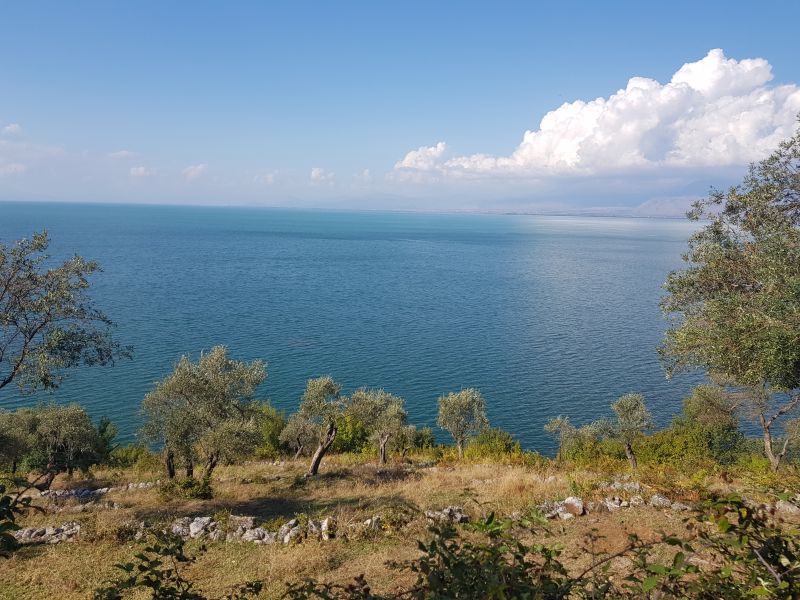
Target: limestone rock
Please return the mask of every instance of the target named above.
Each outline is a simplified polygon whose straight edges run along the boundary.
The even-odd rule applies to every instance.
[[[671,506],[672,502],[665,496],[661,494],[657,493],[651,496],[649,503],[650,507],[661,508],[667,508]]]

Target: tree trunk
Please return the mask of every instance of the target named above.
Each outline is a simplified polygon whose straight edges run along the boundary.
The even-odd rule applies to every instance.
[[[771,434],[771,424],[767,422],[763,415],[759,415],[763,433],[764,447],[765,453],[770,463],[772,471],[777,471],[781,461],[782,455],[775,455],[773,449],[773,442]]]
[[[458,440],[457,443],[457,448],[459,460],[463,458],[463,454],[464,444],[463,440]]]
[[[194,472],[193,466],[193,461],[190,459],[186,461],[185,470],[185,474],[187,478],[193,478]]]
[[[174,478],[176,473],[175,469],[174,458],[174,453],[166,448],[165,449],[163,455],[163,460],[167,477],[170,479]]]
[[[384,466],[387,462],[387,457],[386,446],[389,440],[389,436],[385,436],[380,438],[379,443],[379,464]]]
[[[303,445],[298,442],[298,445],[297,450],[294,456],[294,460],[298,460],[301,455],[303,451],[304,447]]]
[[[630,465],[633,470],[637,470],[638,466],[637,460],[631,444],[630,442],[625,442],[624,445],[626,457],[628,458]]]
[[[218,463],[218,453],[211,453],[208,457],[205,467],[204,472],[204,479],[210,478],[212,473],[214,469]]]
[[[16,458],[12,460],[11,470],[11,474],[14,475],[16,474],[17,470],[17,460]]]
[[[331,446],[336,437],[337,429],[334,423],[330,423],[324,439],[320,443],[312,458],[311,464],[309,470],[308,475],[311,476],[317,475],[321,461],[325,454]]]

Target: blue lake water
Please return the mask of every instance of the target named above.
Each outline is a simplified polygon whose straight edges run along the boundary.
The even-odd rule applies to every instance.
[[[116,321],[119,340],[135,347],[135,358],[111,368],[79,369],[52,396],[53,401],[83,403],[95,416],[108,415],[120,426],[124,440],[131,440],[139,424],[140,401],[155,381],[168,373],[179,357],[224,343],[236,359],[266,359],[269,376],[260,393],[287,412],[295,409],[307,378],[331,373],[349,391],[361,386],[382,387],[405,398],[412,423],[435,425],[438,395],[465,387],[478,387],[487,399],[490,422],[514,433],[527,448],[550,452],[554,444],[541,428],[550,417],[564,413],[580,424],[609,413],[609,403],[626,392],[643,392],[660,425],[668,422],[697,376],[666,380],[655,352],[666,328],[658,304],[666,274],[677,267],[694,225],[684,221],[613,218],[315,211],[245,208],[64,204],[0,203],[0,238],[6,243],[47,227],[52,236],[52,254],[63,259],[74,252],[99,261],[105,271],[93,280],[93,293],[99,305]],[[8,408],[48,396],[21,399],[8,387],[0,392],[0,407]]]

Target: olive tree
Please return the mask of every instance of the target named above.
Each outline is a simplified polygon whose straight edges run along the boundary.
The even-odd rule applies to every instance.
[[[437,423],[439,427],[447,431],[453,438],[457,447],[459,458],[463,457],[464,446],[469,437],[478,433],[489,425],[488,419],[486,415],[486,406],[485,401],[478,389],[470,388],[456,392],[452,392],[440,397],[438,402],[439,408]]]
[[[36,441],[36,425],[37,421],[35,413],[32,409],[23,408],[13,411],[0,411],[0,464],[7,466],[12,475],[16,474],[18,466],[22,459],[34,449]]]
[[[165,468],[168,477],[175,477],[175,457],[183,462],[189,477],[194,476],[194,461],[199,458],[203,465],[203,478],[209,478],[219,461],[229,461],[254,451],[260,441],[259,406],[254,400],[254,393],[266,377],[265,363],[259,360],[247,363],[229,359],[225,346],[216,346],[210,352],[202,354],[197,362],[192,362],[186,355],[181,358],[170,375],[156,384],[153,390],[145,396],[142,405],[145,421],[143,432],[147,440],[163,444]]]
[[[557,461],[562,462],[565,454],[578,435],[578,430],[570,421],[569,416],[559,416],[553,418],[544,425],[544,431],[557,437],[558,442]]]
[[[610,405],[616,416],[616,420],[599,420],[590,427],[599,435],[622,443],[627,458],[632,469],[637,469],[638,465],[636,456],[633,447],[634,442],[646,431],[650,430],[654,427],[651,412],[647,409],[642,394],[626,394]]]
[[[387,443],[395,436],[400,435],[407,421],[407,414],[404,407],[404,400],[381,389],[376,390],[362,388],[352,394],[348,410],[352,412],[358,420],[365,424],[372,442],[378,448],[378,462],[382,465],[387,463]]]
[[[661,307],[671,323],[660,349],[668,375],[691,368],[704,368],[712,378],[735,388],[747,399],[741,406],[761,427],[765,455],[776,470],[797,433],[794,428],[785,429],[782,443],[774,439],[783,421],[797,413],[800,406],[800,133],[799,129],[792,138],[781,143],[774,153],[762,161],[752,165],[742,183],[725,191],[713,190],[708,197],[697,202],[689,218],[706,222],[689,240],[689,248],[684,256],[685,268],[671,273],[664,285],[668,293]]]
[[[294,451],[294,459],[297,460],[311,445],[316,443],[318,439],[318,426],[305,416],[299,413],[295,413],[289,417],[280,434],[279,439],[281,444],[288,447]]]
[[[340,422],[343,417],[347,400],[341,397],[341,386],[329,376],[325,376],[308,380],[305,391],[301,399],[297,419],[304,419],[313,426],[315,433],[314,438],[317,445],[310,464],[308,475],[313,476],[317,474],[322,460],[335,441]]]
[[[14,381],[22,392],[56,388],[60,385],[65,369],[82,365],[110,365],[118,358],[131,356],[131,349],[120,345],[112,336],[113,323],[95,304],[89,294],[89,277],[100,270],[97,263],[75,256],[53,267],[47,252],[49,241],[47,232],[35,233],[30,239],[21,239],[8,246],[0,242],[0,390]]]

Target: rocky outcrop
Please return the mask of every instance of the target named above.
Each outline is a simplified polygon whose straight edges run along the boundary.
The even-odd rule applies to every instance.
[[[61,499],[76,498],[80,500],[89,500],[94,499],[109,493],[134,491],[150,489],[160,484],[160,480],[153,482],[134,482],[118,486],[104,487],[94,489],[90,488],[81,488],[58,490],[47,489],[40,492],[40,497],[55,499]]]
[[[73,541],[80,532],[81,528],[81,524],[74,522],[69,522],[57,527],[30,527],[17,530],[13,534],[17,541],[23,544],[56,544],[56,543]]]
[[[279,542],[286,544],[306,538],[312,538],[324,540],[332,539],[335,534],[335,522],[331,516],[321,521],[309,520],[307,527],[303,528],[298,519],[292,519],[281,526],[277,532],[271,532],[265,528],[255,526],[255,518],[245,516],[230,516],[227,523],[227,534],[220,525],[209,516],[201,517],[184,517],[174,520],[169,529],[174,534],[184,539],[207,539],[213,541],[219,540],[247,542],[263,545]]]
[[[464,512],[463,508],[458,506],[449,506],[437,511],[425,511],[425,516],[430,522],[439,523],[449,523],[454,524],[467,523],[470,521],[470,517],[466,514]]]

